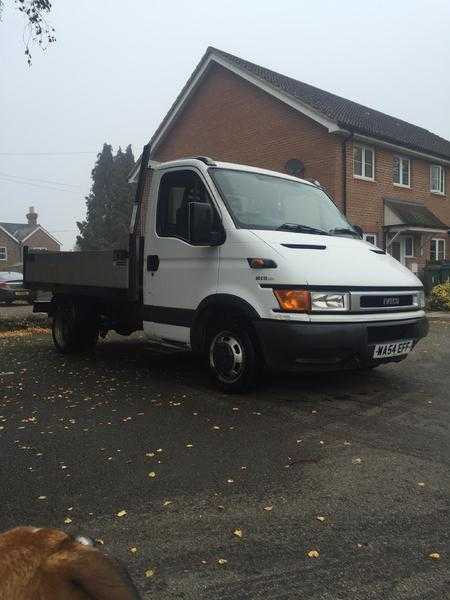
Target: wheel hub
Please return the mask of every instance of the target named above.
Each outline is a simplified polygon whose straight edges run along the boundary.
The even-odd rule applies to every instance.
[[[244,352],[241,342],[235,334],[224,331],[216,335],[212,342],[210,349],[210,363],[222,380],[228,383],[234,382],[240,377],[243,370],[244,360]]]

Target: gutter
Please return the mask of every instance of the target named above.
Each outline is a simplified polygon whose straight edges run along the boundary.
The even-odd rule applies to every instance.
[[[343,179],[342,186],[342,198],[343,214],[347,216],[347,142],[353,137],[353,133],[349,133],[346,137],[344,137],[341,143],[342,155],[342,175]]]

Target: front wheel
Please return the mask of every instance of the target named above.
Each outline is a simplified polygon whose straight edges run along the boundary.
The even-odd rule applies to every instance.
[[[52,335],[55,347],[61,354],[68,354],[86,351],[93,350],[98,340],[99,331],[98,320],[95,313],[90,307],[71,303],[63,303],[58,305],[53,319],[52,328]]]
[[[225,392],[232,393],[242,393],[248,391],[255,386],[261,361],[259,357],[256,343],[250,327],[244,322],[238,321],[234,322],[227,322],[214,326],[210,332],[208,344],[208,351],[209,367],[216,385]]]

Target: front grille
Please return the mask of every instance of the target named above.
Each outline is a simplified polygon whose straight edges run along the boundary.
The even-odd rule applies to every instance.
[[[368,342],[369,344],[373,344],[383,342],[395,341],[405,339],[415,339],[417,336],[417,327],[415,323],[406,323],[408,324],[395,325],[368,326],[367,330]]]
[[[393,307],[400,306],[405,307],[413,305],[413,298],[412,294],[410,295],[402,295],[398,296],[394,295],[382,295],[360,296],[360,308],[384,308],[388,309]]]
[[[373,291],[351,292],[351,312],[390,312],[410,310],[418,310],[418,292],[402,290],[398,290],[393,289],[392,291]]]

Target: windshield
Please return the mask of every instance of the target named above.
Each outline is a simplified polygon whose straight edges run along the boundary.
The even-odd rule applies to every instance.
[[[286,230],[304,233],[348,234],[357,235],[347,221],[324,191],[317,187],[304,183],[268,175],[245,171],[240,171],[229,169],[213,168],[209,170],[237,226],[249,229]]]

